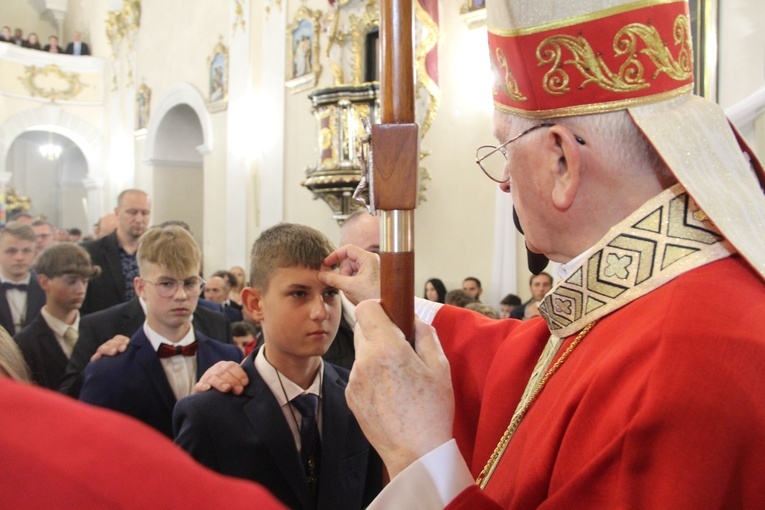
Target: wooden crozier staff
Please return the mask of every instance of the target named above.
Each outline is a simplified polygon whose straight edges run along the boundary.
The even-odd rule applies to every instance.
[[[418,140],[418,126],[414,120],[413,16],[412,0],[382,0],[380,22],[381,44],[381,124],[373,124],[371,134],[373,183],[370,192],[374,207],[380,214],[381,305],[393,322],[399,327],[410,342],[414,341],[414,212],[417,196]]]

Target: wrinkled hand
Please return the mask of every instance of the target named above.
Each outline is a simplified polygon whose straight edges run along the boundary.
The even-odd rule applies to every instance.
[[[415,321],[415,349],[405,340],[402,333],[389,319],[379,304],[374,301],[363,301],[356,309],[357,324],[355,330],[356,358],[346,391],[346,398],[364,433],[382,458],[392,478],[417,459],[449,440],[453,437],[454,400],[449,365],[433,328],[419,320]]]
[[[130,338],[123,335],[116,335],[116,336],[100,345],[97,349],[95,353],[91,356],[90,361],[94,361],[106,356],[113,356],[125,351],[130,342]]]
[[[209,368],[201,377],[194,387],[193,393],[203,392],[213,388],[222,393],[232,392],[236,395],[241,395],[245,387],[249,381],[244,369],[238,363],[231,361],[220,361]]]
[[[325,259],[324,264],[331,267],[339,263],[339,272],[331,272],[323,271],[319,273],[319,278],[323,283],[342,290],[346,297],[355,305],[366,299],[378,299],[380,295],[379,257],[375,254],[364,250],[354,245],[345,245],[331,254]]]

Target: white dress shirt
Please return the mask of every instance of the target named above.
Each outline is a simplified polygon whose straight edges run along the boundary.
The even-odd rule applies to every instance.
[[[73,347],[65,340],[64,335],[69,328],[73,328],[75,331],[79,331],[80,315],[78,311],[76,317],[72,324],[68,324],[60,320],[49,313],[45,306],[41,310],[42,317],[50,329],[52,330],[57,341],[68,358],[70,358],[72,353]]]
[[[320,357],[320,367],[310,387],[305,390],[285,376],[277,371],[275,367],[269,363],[265,356],[266,344],[258,351],[254,361],[255,368],[276,398],[283,412],[292,433],[298,451],[300,451],[301,443],[299,425],[302,419],[302,415],[295,406],[290,404],[291,399],[303,394],[313,394],[319,396],[319,404],[316,419],[320,436],[322,435],[322,418],[323,410],[321,389],[323,369],[323,362]]]
[[[18,289],[7,289],[5,294],[11,313],[15,331],[9,332],[12,336],[23,328],[27,310],[27,300],[28,296],[27,291],[23,291]],[[20,284],[29,285],[31,278],[31,273],[28,273],[26,277],[19,281],[13,281],[5,277],[0,274],[0,282],[7,282],[15,284]]]
[[[167,358],[159,358],[171,388],[177,400],[187,396],[191,394],[193,387],[196,382],[197,362],[197,355],[191,356],[178,355]],[[148,339],[155,351],[157,351],[161,343],[165,343],[181,347],[192,344],[196,341],[193,327],[190,327],[188,332],[179,342],[173,343],[149,327],[148,323],[144,323],[144,331]]]

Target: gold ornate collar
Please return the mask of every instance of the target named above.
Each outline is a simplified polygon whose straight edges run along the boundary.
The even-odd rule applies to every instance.
[[[724,238],[682,186],[677,184],[654,197],[623,221],[611,228],[585,259],[545,297],[539,307],[539,312],[546,321],[552,334],[560,338],[566,337],[580,330],[590,323],[612,312],[667,283],[684,272],[731,255],[735,250]]]

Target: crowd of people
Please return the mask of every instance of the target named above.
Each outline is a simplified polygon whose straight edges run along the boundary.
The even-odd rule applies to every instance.
[[[42,45],[36,33],[30,32],[24,38],[24,31],[20,28],[15,28],[12,34],[9,26],[3,26],[0,30],[0,42],[10,43],[25,48],[53,53],[62,53],[72,55],[91,55],[90,49],[87,43],[82,41],[82,34],[78,31],[73,32],[72,37],[72,41],[68,43],[65,49],[60,46],[58,36],[54,35],[49,35],[47,44]]]
[[[481,282],[478,278],[470,276],[465,278],[462,283],[462,288],[447,291],[446,287],[441,279],[435,278],[429,279],[425,284],[423,298],[427,300],[459,307],[470,309],[491,318],[498,319],[514,318],[526,320],[539,316],[537,306],[547,292],[552,288],[553,278],[549,273],[542,272],[538,275],[532,275],[530,282],[531,299],[523,303],[520,297],[512,293],[506,295],[500,302],[499,310],[488,304],[481,302],[480,297],[483,292]]]

